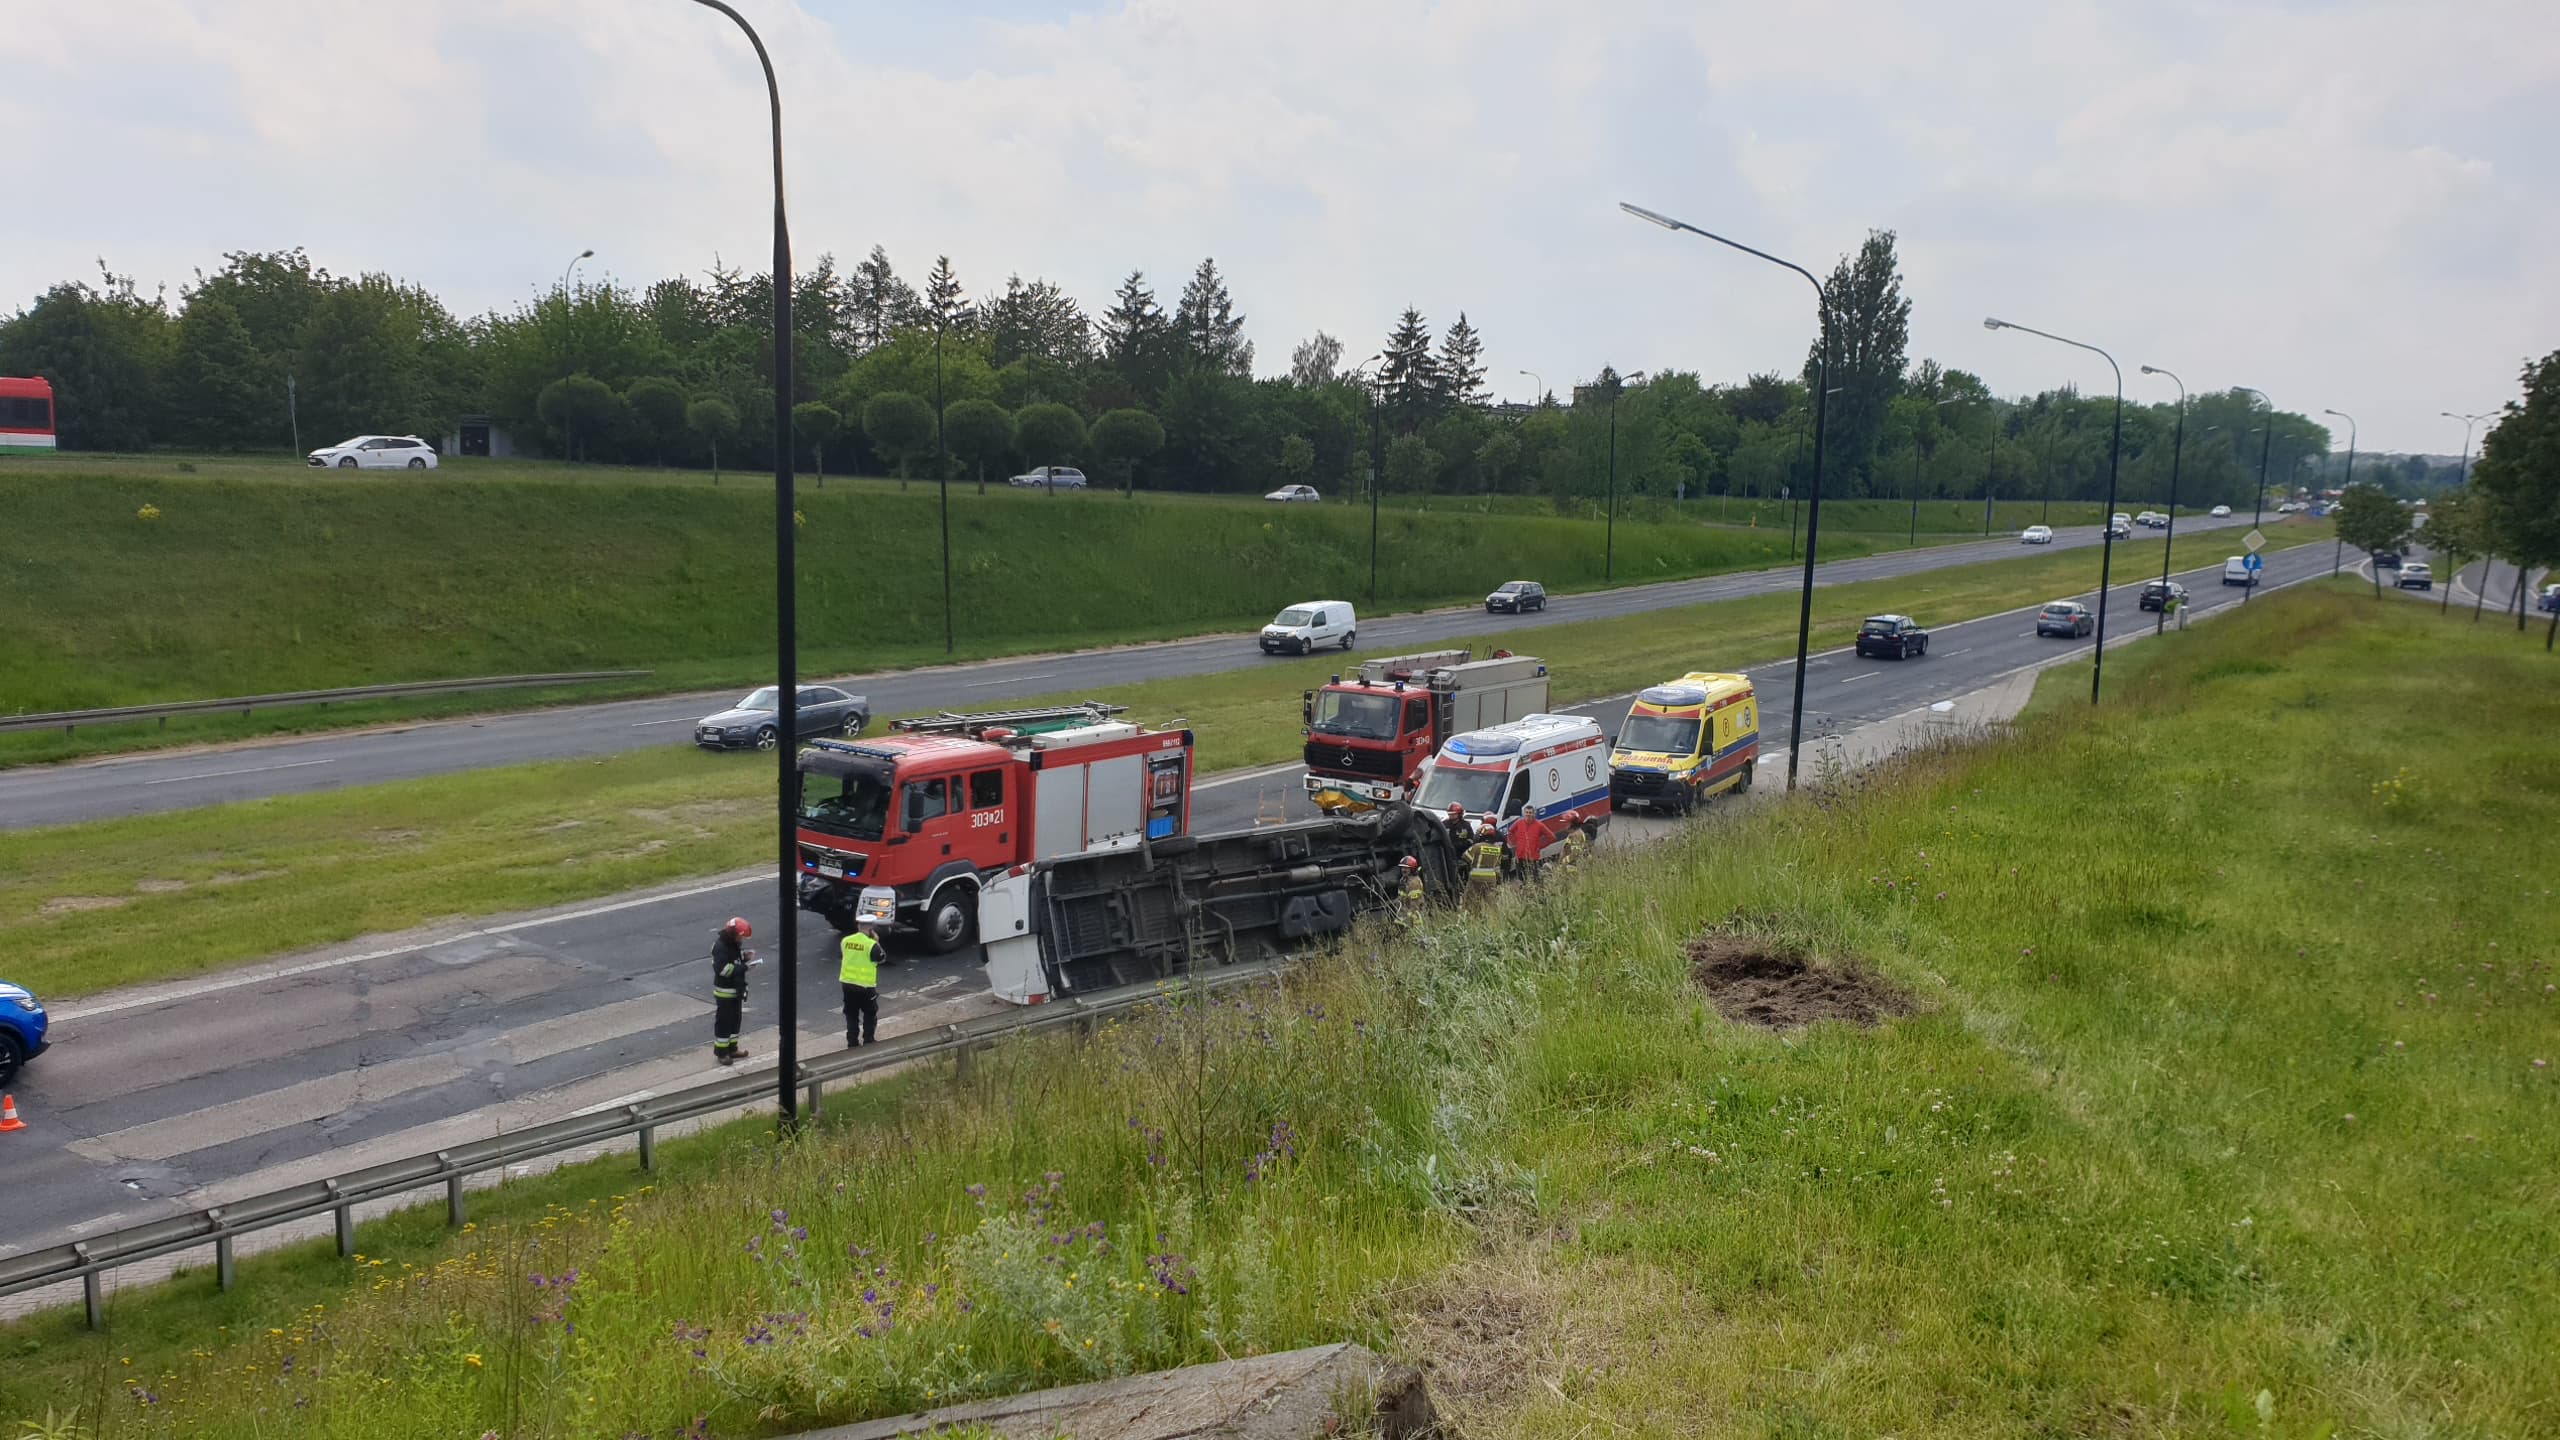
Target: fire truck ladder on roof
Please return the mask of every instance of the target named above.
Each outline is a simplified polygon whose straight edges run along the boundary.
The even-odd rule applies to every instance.
[[[1018,734],[1034,735],[1106,722],[1112,717],[1124,713],[1127,708],[1090,700],[1075,705],[977,713],[944,712],[935,716],[893,720],[890,727],[893,731],[916,734],[960,735],[975,739],[991,728],[1006,728]]]

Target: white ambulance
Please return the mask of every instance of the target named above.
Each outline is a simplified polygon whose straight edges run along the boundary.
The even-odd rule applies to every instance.
[[[1452,804],[1460,805],[1471,820],[1491,819],[1504,826],[1533,804],[1551,825],[1574,813],[1599,822],[1611,814],[1608,739],[1595,720],[1581,716],[1542,713],[1452,737],[1424,767],[1415,806],[1428,813],[1444,815]]]

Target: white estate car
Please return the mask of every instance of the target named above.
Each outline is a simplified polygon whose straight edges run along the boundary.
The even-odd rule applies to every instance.
[[[1046,466],[1009,478],[1008,484],[1014,488],[1081,489],[1089,488],[1087,478],[1079,468],[1065,466]]]
[[[437,454],[420,437],[365,435],[309,452],[305,460],[309,466],[327,468],[384,468],[435,469],[438,463]]]
[[[2209,513],[2212,518],[2229,518],[2232,514],[2232,508],[2226,504],[2213,506]]]
[[[1266,501],[1288,503],[1302,503],[1319,502],[1320,494],[1314,487],[1303,484],[1289,484],[1263,496]]]
[[[2039,524],[2027,527],[2021,532],[2020,539],[2022,544],[2040,545],[2051,544],[2054,538],[2054,534],[2050,526]]]

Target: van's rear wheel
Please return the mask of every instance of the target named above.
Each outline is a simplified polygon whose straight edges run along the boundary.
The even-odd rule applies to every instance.
[[[974,938],[975,892],[962,884],[951,884],[939,891],[929,903],[920,928],[927,947],[935,954],[948,954],[963,947]]]
[[[1347,652],[1352,649],[1356,639],[1356,631],[1346,631],[1341,642],[1341,648]]]

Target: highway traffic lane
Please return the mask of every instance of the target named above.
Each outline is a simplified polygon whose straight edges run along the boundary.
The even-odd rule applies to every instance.
[[[691,723],[735,696],[720,692],[506,713],[457,720],[0,771],[0,828],[19,828],[150,813],[537,761],[597,757],[660,744],[685,744]],[[1263,661],[1249,635],[1222,635],[1116,649],[996,660],[834,680],[869,696],[876,714],[998,708],[1012,699],[1243,668]],[[1369,655],[1424,648],[1501,626],[1506,632],[1782,591],[1797,586],[1801,569],[1790,566],[1557,597],[1555,608],[1528,616],[1493,617],[1474,607],[1378,618],[1362,624],[1358,650]],[[1817,585],[1842,585],[2022,554],[2012,536],[1826,562],[1817,568]],[[2059,531],[2053,549],[2081,549],[2098,543],[2095,526]],[[2181,529],[2212,528],[2246,521],[2181,520]]]
[[[32,1128],[13,1137],[0,1251],[198,1207],[207,1188],[443,1121],[484,1114],[620,1073],[675,1071],[685,1085],[712,1077],[709,938],[728,914],[747,916],[770,956],[778,891],[763,875],[636,905],[569,911],[503,935],[472,934],[293,976],[209,981],[170,1001],[91,1015],[77,1004],[62,1008],[55,1049],[22,1073],[15,1088]],[[884,1022],[982,987],[975,951],[938,957],[893,944],[881,987]],[[798,1026],[812,1052],[843,1045],[836,935],[821,921],[802,919]],[[775,1025],[779,967],[768,962],[752,971],[745,1026],[751,1035]],[[750,1063],[771,1064],[770,1045]]]
[[[59,1048],[21,1079],[22,1098],[42,1122],[24,1141],[4,1244],[36,1244],[73,1231],[191,1207],[208,1187],[574,1086],[678,1056],[689,1078],[709,1077],[708,942],[727,915],[748,917],[769,953],[779,897],[766,876],[738,876],[635,902],[607,902],[276,979],[213,978],[157,1005],[63,1009]],[[2084,651],[2089,641],[2037,640],[2029,608],[1936,627],[1931,655],[1911,662],[1867,661],[1836,649],[1807,667],[1808,736],[1818,738],[1976,688],[2018,668]],[[1294,818],[1310,813],[1296,766],[1203,779],[1194,803],[1194,829],[1208,832],[1254,825],[1269,801]],[[898,940],[883,975],[884,1019],[981,989],[976,952],[937,957]],[[833,1049],[841,1024],[833,931],[812,916],[802,920],[798,1024],[813,1046]],[[1764,705],[1764,767],[1782,767],[1792,661],[1754,669]],[[756,969],[746,1023],[751,1033],[773,1024],[778,966]],[[1579,706],[1614,734],[1629,702],[1621,695]],[[2277,556],[2276,582],[2319,572],[2298,550]],[[2126,581],[2111,604],[2111,616],[2129,613],[2142,581]],[[2198,589],[2200,609],[2239,601],[2237,591]],[[1717,662],[1704,654],[1666,659],[1664,674]],[[2150,626],[2119,624],[2110,638],[2122,642]]]

